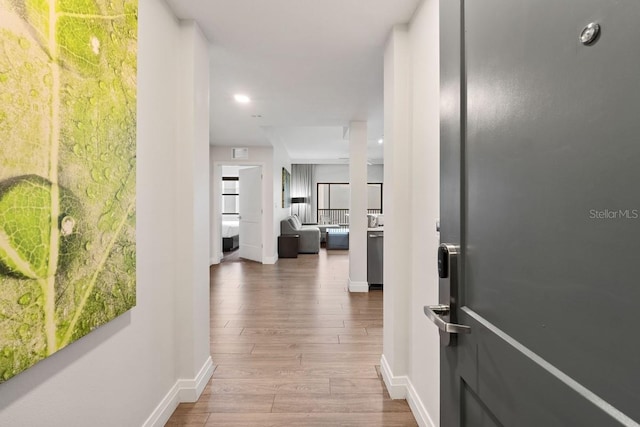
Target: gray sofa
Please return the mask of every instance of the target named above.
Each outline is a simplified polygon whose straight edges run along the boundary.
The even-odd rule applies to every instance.
[[[295,214],[284,219],[280,223],[281,235],[299,235],[299,253],[310,253],[314,254],[319,253],[320,247],[320,229],[314,225],[302,225],[299,219]]]

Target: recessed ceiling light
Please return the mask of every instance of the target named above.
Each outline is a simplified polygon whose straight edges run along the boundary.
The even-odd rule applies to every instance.
[[[378,144],[383,144],[383,139],[382,138],[378,140]]]
[[[252,100],[246,95],[242,94],[235,94],[234,97],[235,100],[240,103],[248,103]]]

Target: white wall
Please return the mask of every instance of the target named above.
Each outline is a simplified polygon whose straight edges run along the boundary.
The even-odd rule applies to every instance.
[[[226,177],[239,177],[239,171],[241,167],[242,166],[234,165],[223,165],[222,168],[222,175]]]
[[[386,178],[389,172],[402,180],[402,168],[407,168],[412,185],[409,194],[412,200],[411,209],[404,218],[391,218],[385,205],[385,302],[384,357],[405,360],[406,365],[384,371],[385,381],[394,390],[403,392],[421,426],[439,426],[439,339],[437,330],[423,315],[423,306],[438,303],[436,252],[439,243],[434,224],[439,215],[439,15],[438,0],[425,0],[415,14],[400,44],[402,49],[407,49],[409,61],[399,60],[388,50],[385,59],[385,145],[388,143],[387,120],[399,120],[404,113],[410,118],[407,137],[392,142],[401,144],[400,153],[409,153],[409,159],[405,163],[390,165],[385,146],[385,198],[391,190]],[[397,286],[391,289],[387,285],[387,249],[401,256],[394,265],[410,270],[410,287]],[[403,222],[408,222],[413,233],[402,249],[388,237]],[[403,85],[408,83],[411,96],[406,102],[394,109],[387,109],[387,97],[399,96]],[[388,304],[403,301],[394,308],[408,312],[408,327],[393,321],[393,311],[387,312]],[[387,80],[386,69],[392,62],[398,73],[395,87]],[[387,243],[394,244],[393,248],[387,247]],[[408,336],[402,337],[408,329]],[[389,225],[390,220],[396,225]]]
[[[436,231],[436,221],[439,216],[439,85],[439,10],[438,0],[427,0],[421,7],[411,23],[409,33],[410,50],[412,55],[412,91],[413,95],[412,114],[414,118],[412,125],[412,174],[413,188],[412,237],[412,293],[410,310],[412,327],[411,367],[409,375],[413,385],[434,425],[439,425],[439,335],[436,327],[428,321],[423,312],[423,305],[438,304],[438,286],[436,256],[439,237]]]
[[[185,326],[177,315],[174,299],[176,290],[186,283],[180,275],[175,258],[180,249],[176,235],[182,222],[176,212],[177,178],[176,158],[181,137],[178,119],[180,96],[178,82],[185,77],[177,59],[183,47],[182,30],[163,1],[140,0],[139,10],[137,202],[137,307],[6,382],[0,385],[0,425],[5,426],[141,426],[157,408],[157,425],[163,424],[163,415],[170,414],[177,403],[176,399],[167,399],[178,383],[178,371],[194,371],[177,365],[176,343]],[[200,198],[203,189],[195,189],[196,198]],[[208,346],[208,339],[199,346]],[[198,331],[194,336],[199,337],[203,331]],[[194,172],[200,176],[203,170]],[[202,328],[208,328],[208,320]]]
[[[315,178],[314,186],[316,182],[334,183],[345,183],[349,182],[349,164],[315,164]],[[367,166],[367,181],[373,183],[382,183],[384,178],[384,165],[376,164]]]
[[[277,261],[277,237],[279,233],[279,221],[291,213],[290,208],[282,209],[281,204],[281,170],[284,166],[291,173],[291,163],[286,150],[278,147],[249,147],[249,158],[244,160],[233,160],[232,155],[232,147],[216,146],[210,146],[210,153],[211,211],[211,222],[210,263],[215,264],[219,263],[222,257],[221,226],[221,191],[219,183],[221,182],[221,170],[223,165],[261,165],[263,169],[262,202],[264,219],[263,226],[263,263],[271,264]]]
[[[209,274],[208,263],[209,233],[209,179],[208,145],[209,125],[209,62],[207,41],[195,22],[182,22],[181,33],[179,95],[180,145],[176,157],[178,176],[176,182],[178,186],[175,203],[177,212],[177,252],[174,260],[176,264],[179,284],[175,289],[176,317],[180,323],[181,331],[177,335],[175,348],[179,378],[194,378],[210,356],[209,339]]]
[[[410,243],[414,232],[411,228],[411,217],[413,202],[410,197],[413,185],[411,178],[411,82],[408,28],[403,25],[394,28],[385,50],[384,66],[385,142],[384,147],[385,165],[385,190],[383,195],[385,208],[384,257],[384,295],[383,299],[384,317],[383,344],[383,358],[381,365],[390,395],[394,398],[403,398],[406,390],[402,387],[396,387],[388,380],[390,376],[406,378],[410,370],[411,321],[409,306],[411,299],[412,272]]]

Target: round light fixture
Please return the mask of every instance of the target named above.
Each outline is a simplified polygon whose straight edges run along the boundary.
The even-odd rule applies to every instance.
[[[235,101],[241,103],[248,103],[252,100],[249,97],[249,96],[242,94],[235,94],[234,97]]]
[[[383,139],[382,138],[378,140],[378,144],[383,144]]]

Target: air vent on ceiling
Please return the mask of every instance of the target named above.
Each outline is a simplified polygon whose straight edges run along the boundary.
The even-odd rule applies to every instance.
[[[248,148],[233,148],[232,151],[232,158],[235,159],[248,159]]]

